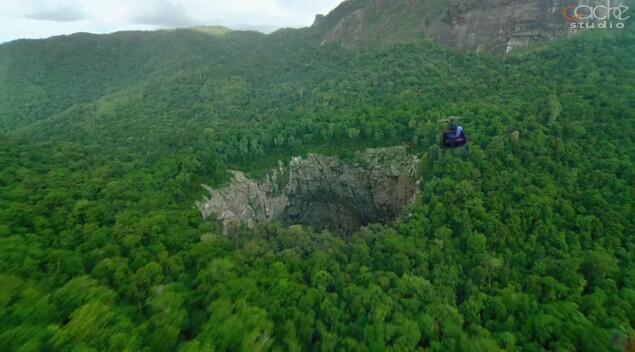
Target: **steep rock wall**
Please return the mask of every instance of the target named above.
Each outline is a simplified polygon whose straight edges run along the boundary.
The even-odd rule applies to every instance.
[[[505,54],[521,48],[526,48],[538,42],[575,34],[577,30],[572,30],[563,15],[563,10],[569,4],[607,5],[605,0],[431,0],[349,0],[344,2],[328,16],[321,16],[316,19],[314,28],[323,32],[323,43],[339,43],[349,46],[361,45],[374,42],[394,43],[411,41],[425,36],[443,45],[466,50],[491,52]],[[612,7],[625,4],[625,0],[611,0]]]

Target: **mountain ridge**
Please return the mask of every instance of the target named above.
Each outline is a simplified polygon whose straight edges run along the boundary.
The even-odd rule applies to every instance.
[[[397,0],[393,1],[377,0],[346,0],[326,16],[318,16],[313,27],[323,33],[322,44],[337,43],[347,46],[357,46],[378,43],[402,43],[427,38],[446,46],[469,51],[487,51],[499,54],[508,54],[513,51],[529,48],[537,43],[573,35],[582,30],[572,30],[563,13],[570,4],[569,0],[461,0],[443,1]],[[589,0],[590,5],[605,5],[602,0]],[[628,1],[614,0],[611,7],[623,5]]]

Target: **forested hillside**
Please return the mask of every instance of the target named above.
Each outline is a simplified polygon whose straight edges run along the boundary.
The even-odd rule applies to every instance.
[[[63,111],[78,103],[91,102],[157,75],[173,74],[184,68],[210,64],[220,65],[224,62],[231,62],[262,40],[263,35],[255,32],[228,32],[223,28],[206,27],[187,30],[148,32],[123,32],[105,36],[82,33],[43,40],[20,40],[0,46],[0,72],[3,78],[0,82],[0,132],[24,126]]]
[[[83,34],[41,41],[13,42],[0,47],[0,155],[0,351],[303,351],[622,351],[635,336],[635,248],[633,207],[635,203],[635,60],[634,31],[587,33],[507,58],[458,52],[424,41],[404,45],[347,49],[334,45],[320,46],[320,37],[310,30],[283,30],[266,37],[257,33],[190,31],[127,33],[96,37]],[[235,229],[225,236],[216,222],[203,221],[193,202],[203,194],[200,184],[223,185],[230,167],[256,175],[284,160],[309,152],[346,155],[357,149],[403,144],[421,158],[422,189],[416,201],[392,223],[372,225],[351,236],[277,224]],[[439,148],[438,137],[448,115],[459,115],[471,142],[468,157]]]

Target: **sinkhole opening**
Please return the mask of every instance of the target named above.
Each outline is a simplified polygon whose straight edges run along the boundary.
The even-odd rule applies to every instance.
[[[318,231],[328,230],[334,233],[349,234],[370,223],[385,223],[398,216],[402,208],[414,200],[418,189],[417,169],[420,160],[415,156],[409,155],[403,147],[371,149],[356,154],[355,158],[346,162],[334,157],[312,154],[305,158],[294,158],[287,164],[281,164],[261,179],[252,179],[235,170],[230,185],[220,189],[207,188],[210,195],[197,204],[205,218],[215,218],[221,221],[226,231],[232,226],[241,225],[253,226],[263,223],[281,222],[286,225],[300,224]]]
[[[286,225],[293,225],[300,224],[318,231],[327,230],[334,233],[350,234],[369,224],[376,223],[385,223],[397,217],[403,207],[412,201],[416,192],[416,182],[411,182],[410,178],[397,176],[388,178],[377,179],[367,178],[365,180],[342,178],[333,182],[314,182],[301,186],[289,195],[289,201],[280,220]]]

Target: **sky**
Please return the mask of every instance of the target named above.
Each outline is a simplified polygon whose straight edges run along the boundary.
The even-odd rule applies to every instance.
[[[123,30],[150,30],[205,25],[220,25],[235,29],[251,29],[269,32],[282,27],[303,27],[311,25],[316,14],[325,14],[337,6],[342,0],[0,0],[0,43],[22,38],[41,38],[78,32],[107,33]]]

